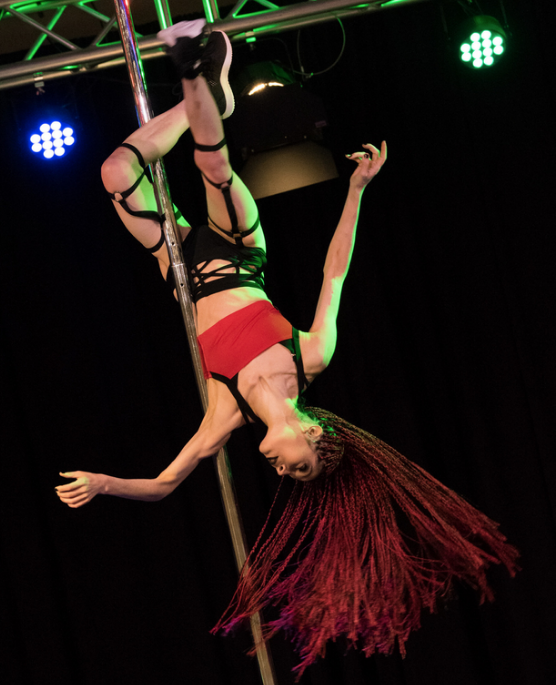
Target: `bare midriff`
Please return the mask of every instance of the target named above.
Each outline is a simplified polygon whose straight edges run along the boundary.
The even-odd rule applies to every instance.
[[[257,301],[270,301],[265,292],[257,288],[245,287],[239,287],[212,294],[201,299],[195,304],[195,319],[198,336],[225,317]],[[227,263],[223,260],[213,260],[208,265],[209,269],[217,268]],[[168,265],[164,263],[165,269],[161,264],[161,270],[165,279],[167,278],[166,273],[168,269]],[[241,274],[249,272],[241,268]],[[230,272],[236,271],[231,267]],[[208,283],[214,279],[208,279]]]

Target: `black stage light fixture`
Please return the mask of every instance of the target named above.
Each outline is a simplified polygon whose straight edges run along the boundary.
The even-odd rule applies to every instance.
[[[265,197],[336,178],[338,174],[331,152],[322,145],[323,129],[328,125],[322,99],[295,81],[292,75],[280,66],[265,63],[248,67],[234,83],[235,91],[240,93],[234,115],[229,121],[230,138],[233,146],[241,151],[244,163],[240,176],[256,199]],[[270,86],[273,82],[282,84],[279,86]],[[264,87],[255,87],[264,83],[268,85]]]
[[[494,17],[483,15],[477,15],[471,17],[462,24],[458,31],[458,42],[461,60],[470,68],[477,69],[494,66],[500,59],[506,50],[507,36],[499,21]]]
[[[256,95],[267,88],[278,87],[282,87],[295,82],[295,78],[293,74],[277,62],[269,61],[263,61],[245,67],[236,78],[234,82],[235,90],[239,93],[240,97]]]

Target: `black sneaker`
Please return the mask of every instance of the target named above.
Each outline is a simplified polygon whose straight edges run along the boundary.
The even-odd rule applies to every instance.
[[[156,36],[166,44],[168,53],[171,57],[178,71],[180,78],[193,79],[197,77],[200,72],[202,52],[207,40],[205,33],[206,22],[203,18],[198,20],[181,22],[159,32]]]
[[[227,35],[223,32],[215,30],[208,34],[205,19],[181,22],[161,31],[157,35],[159,39],[167,45],[167,51],[174,62],[180,78],[194,79],[201,73],[205,77],[216,103],[222,119],[228,118],[234,111],[235,104],[233,94],[228,79],[228,75],[232,57],[232,47]]]
[[[210,35],[201,56],[201,72],[209,86],[218,108],[222,119],[226,119],[233,113],[235,105],[233,93],[228,80],[228,74],[232,59],[232,47],[228,37],[223,31],[213,30]]]

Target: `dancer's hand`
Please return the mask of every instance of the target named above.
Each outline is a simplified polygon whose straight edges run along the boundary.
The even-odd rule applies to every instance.
[[[103,474],[98,474],[80,471],[61,473],[59,474],[65,478],[75,478],[73,482],[55,487],[60,500],[66,504],[71,508],[77,508],[89,502],[98,494],[102,491],[103,482],[104,478]]]
[[[346,157],[353,160],[357,163],[357,168],[352,175],[350,181],[351,186],[358,190],[363,190],[373,178],[381,169],[387,158],[387,146],[385,141],[383,141],[380,150],[371,144],[362,144],[366,150],[346,155]]]

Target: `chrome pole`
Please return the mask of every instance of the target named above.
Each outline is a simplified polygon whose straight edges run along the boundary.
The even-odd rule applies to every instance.
[[[184,262],[166,176],[162,161],[159,159],[152,165],[155,195],[159,213],[164,213],[165,218],[163,230],[176,285],[176,289],[184,321],[198,388],[204,410],[208,407],[208,394],[200,357],[186,269]],[[148,97],[131,14],[126,0],[114,0],[127,65],[140,125],[143,125],[152,118],[152,111]],[[234,490],[230,467],[226,451],[223,447],[214,458],[221,495],[233,546],[236,563],[239,571],[243,566],[247,556],[246,544]],[[261,621],[258,614],[251,619],[251,628],[255,644],[260,645],[257,655],[263,685],[275,685],[276,681],[270,653],[266,645],[262,640]]]

